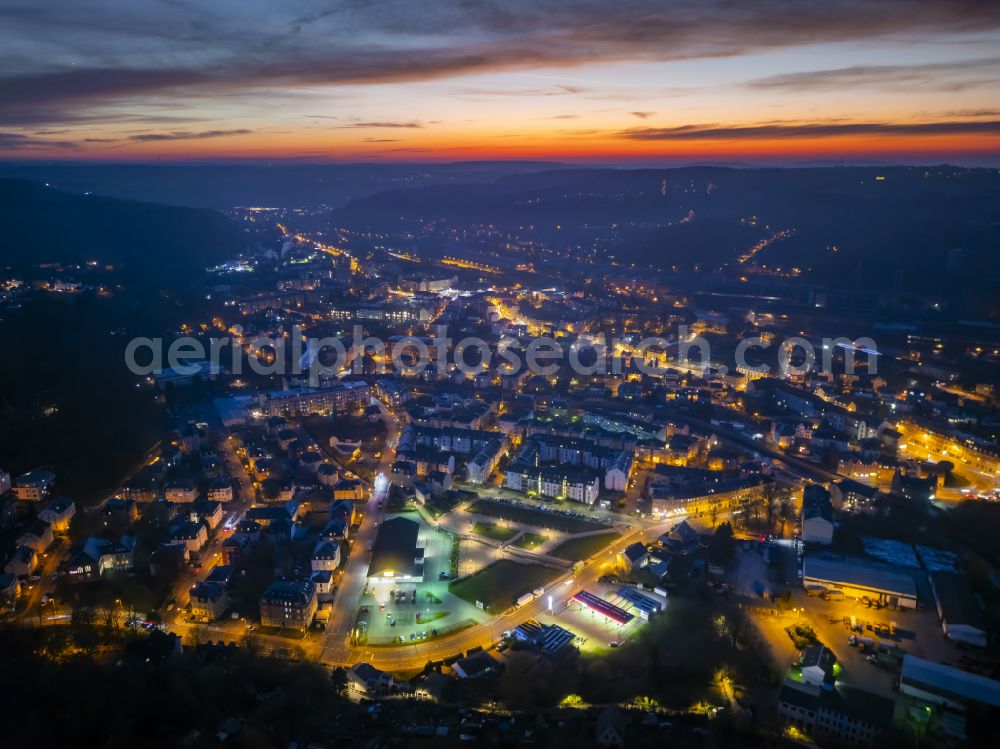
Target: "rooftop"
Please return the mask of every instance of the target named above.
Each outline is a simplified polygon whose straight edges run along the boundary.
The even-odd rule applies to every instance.
[[[925,660],[908,654],[904,659],[900,679],[902,683],[962,700],[1000,707],[1000,682],[950,666]]]
[[[422,571],[422,559],[419,565],[417,560],[422,556],[422,550],[418,550],[417,545],[419,526],[416,522],[402,517],[396,517],[381,524],[373,546],[372,557],[369,567],[369,576],[394,577],[415,577]]]
[[[915,598],[917,594],[916,585],[912,576],[847,560],[822,557],[806,557],[803,562],[803,577],[844,584]]]

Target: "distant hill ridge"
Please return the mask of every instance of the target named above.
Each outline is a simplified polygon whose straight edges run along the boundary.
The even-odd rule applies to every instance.
[[[48,262],[73,263],[93,260],[120,265],[124,277],[160,282],[180,281],[196,273],[200,278],[205,266],[239,253],[245,243],[237,227],[223,215],[211,210],[179,207],[64,192],[35,182],[0,179],[0,264],[17,269]]]

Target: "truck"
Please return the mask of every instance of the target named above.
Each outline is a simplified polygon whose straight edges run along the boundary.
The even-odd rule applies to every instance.
[[[524,593],[515,600],[515,607],[520,607],[525,605],[538,598],[541,594],[541,589],[536,589],[533,591]]]

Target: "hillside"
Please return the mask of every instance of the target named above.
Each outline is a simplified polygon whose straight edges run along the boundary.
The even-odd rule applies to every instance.
[[[997,249],[1000,245],[1000,175],[995,170],[934,167],[751,169],[695,167],[675,169],[570,169],[512,176],[487,183],[391,191],[356,200],[332,214],[332,223],[355,229],[416,231],[434,221],[453,226],[490,225],[557,246],[606,244],[619,260],[650,263],[656,267],[734,267],[753,245],[785,230],[787,235],[769,244],[754,257],[757,264],[800,268],[805,274],[837,286],[883,288],[892,284],[894,269],[905,268],[907,289],[935,287],[955,248],[962,248],[961,263],[949,271],[976,281],[997,280]]]
[[[464,182],[491,181],[508,175],[551,170],[560,166],[553,162],[460,162],[445,164],[298,164],[290,163],[266,165],[248,163],[202,165],[152,164],[32,164],[0,163],[0,178],[21,179],[47,183],[66,191],[81,194],[88,191],[107,196],[166,204],[219,209],[240,205],[282,207],[325,206],[336,209],[351,200],[398,187],[417,187]]]
[[[46,263],[77,263],[92,260],[121,267],[117,272],[121,279],[168,284],[183,281],[193,273],[201,274],[205,266],[236,254],[243,248],[244,242],[236,227],[225,216],[210,210],[175,207],[89,195],[67,193],[41,184],[19,180],[0,180],[0,225],[4,226],[0,243],[0,263],[15,269]]]

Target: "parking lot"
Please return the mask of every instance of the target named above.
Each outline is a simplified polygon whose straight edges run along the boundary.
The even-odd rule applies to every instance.
[[[732,593],[746,601],[759,627],[770,643],[776,659],[781,666],[791,665],[797,655],[785,628],[792,624],[803,624],[812,628],[820,641],[834,653],[842,668],[840,680],[848,684],[889,696],[893,693],[896,674],[888,657],[878,664],[870,662],[867,656],[880,647],[891,652],[897,649],[932,661],[958,664],[964,652],[944,637],[932,600],[921,600],[921,609],[908,611],[869,607],[858,600],[849,598],[827,600],[818,595],[811,595],[797,583],[784,584],[786,555],[781,554],[773,565],[768,565],[761,544],[748,544],[741,547],[728,578],[733,585]],[[848,642],[851,634],[871,642],[871,647],[859,647]],[[788,599],[770,600],[775,593],[788,595]],[[890,635],[890,627],[895,624],[895,635]],[[851,630],[853,616],[853,625],[861,629]]]
[[[420,537],[424,544],[424,578],[422,582],[368,581],[360,599],[353,636],[357,642],[372,645],[385,645],[425,641],[462,627],[470,621],[481,621],[486,618],[484,612],[448,592],[453,538],[451,534],[429,527],[421,520]]]

